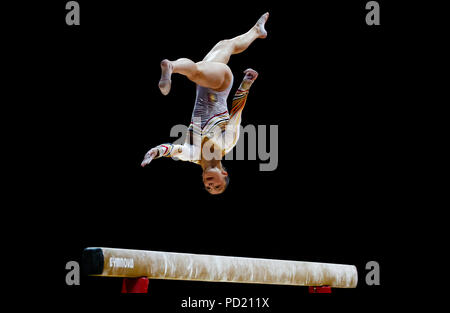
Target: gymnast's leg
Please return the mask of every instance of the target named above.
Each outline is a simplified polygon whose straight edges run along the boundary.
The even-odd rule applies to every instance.
[[[171,85],[171,77],[172,73],[178,73],[183,75],[198,85],[218,91],[223,91],[230,85],[232,74],[227,64],[231,55],[240,53],[247,49],[253,41],[259,38],[265,38],[267,35],[264,25],[268,18],[269,14],[265,13],[249,31],[241,35],[228,40],[223,40],[216,44],[201,62],[196,63],[189,59],[183,58],[174,61],[164,60],[161,63],[161,69],[162,73],[159,85],[161,91],[165,96],[169,93]]]
[[[172,73],[176,73],[184,75],[190,80],[198,85],[218,91],[222,91],[226,89],[230,83],[232,78],[232,73],[228,66],[225,64],[217,62],[207,62],[203,61],[195,63],[191,60],[186,58],[182,58],[174,61],[164,60],[161,63],[161,68],[162,72],[161,79],[159,83],[159,87],[162,93],[166,95],[169,93],[171,85],[171,80],[170,78]]]
[[[204,61],[218,62],[222,63],[227,64],[231,55],[240,53],[246,50],[253,42],[255,40],[259,38],[267,38],[267,32],[264,27],[267,20],[269,16],[269,13],[264,13],[259,19],[255,25],[246,33],[228,40],[223,40],[216,44],[210,52],[206,56],[203,60]]]

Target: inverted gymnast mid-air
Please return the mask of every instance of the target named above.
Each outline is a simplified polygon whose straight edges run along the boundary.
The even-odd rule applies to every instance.
[[[221,162],[222,158],[234,147],[239,137],[241,114],[246,102],[250,87],[259,74],[251,69],[244,70],[245,76],[233,98],[230,114],[227,108],[227,98],[233,83],[233,74],[227,64],[231,55],[240,53],[247,49],[255,39],[268,37],[264,26],[270,14],[266,12],[249,31],[232,39],[219,41],[201,62],[194,63],[191,59],[183,58],[173,61],[165,60],[161,61],[161,78],[158,85],[163,95],[170,93],[172,73],[182,74],[197,85],[195,103],[192,118],[184,144],[163,144],[151,149],[146,154],[140,166],[146,166],[154,159],[162,157],[173,157],[185,161],[190,161],[200,165],[203,170],[202,178],[206,190],[212,194],[220,194],[225,190],[229,182],[228,174]]]

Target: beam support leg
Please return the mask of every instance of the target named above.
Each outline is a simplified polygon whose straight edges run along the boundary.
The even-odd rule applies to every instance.
[[[149,279],[146,277],[141,277],[137,278],[124,278],[123,280],[121,293],[147,293],[148,291]]]
[[[309,293],[331,293],[331,287],[329,286],[309,286]]]

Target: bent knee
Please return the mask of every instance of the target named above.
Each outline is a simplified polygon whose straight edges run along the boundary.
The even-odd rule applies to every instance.
[[[201,66],[199,66],[200,61],[199,63],[197,63],[193,64],[189,71],[189,72],[186,76],[191,80],[195,81],[196,80],[202,75],[202,71]]]

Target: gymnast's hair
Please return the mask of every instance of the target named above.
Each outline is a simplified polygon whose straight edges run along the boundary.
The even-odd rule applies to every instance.
[[[229,184],[230,178],[229,179],[229,174],[225,177],[224,181],[225,179],[225,185],[223,190],[222,193],[225,192],[225,191],[227,188]],[[222,165],[223,170],[227,172],[228,173],[227,169],[223,166]]]

